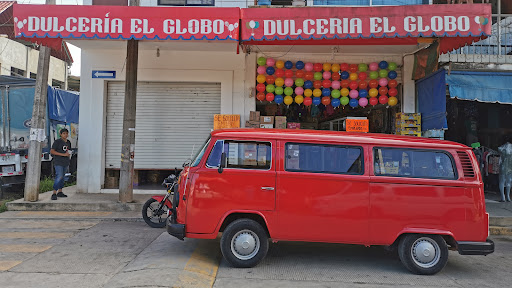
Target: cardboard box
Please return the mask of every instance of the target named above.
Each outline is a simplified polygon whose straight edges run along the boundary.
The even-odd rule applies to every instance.
[[[274,124],[274,116],[261,116],[260,119],[260,124]]]
[[[260,126],[260,122],[258,121],[246,121],[245,126],[247,128],[259,128]]]
[[[256,121],[259,122],[260,120],[260,111],[250,111],[250,119],[248,120],[252,121]]]
[[[421,113],[397,113],[396,115],[396,119],[399,120],[415,120],[421,123]]]
[[[287,128],[290,129],[299,129],[301,128],[301,124],[299,123],[293,122],[289,122],[291,123],[287,123]]]
[[[397,119],[395,125],[396,123],[396,127],[421,127],[421,122],[416,120],[405,120]]]
[[[273,125],[274,124],[260,124],[260,128],[266,128],[266,129],[270,128],[274,128]]]
[[[275,116],[275,128],[278,129],[286,129],[287,127],[287,125],[286,116]]]

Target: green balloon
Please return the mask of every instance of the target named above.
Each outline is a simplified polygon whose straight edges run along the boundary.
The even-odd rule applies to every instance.
[[[346,96],[342,96],[344,97],[341,97],[340,101],[343,106],[345,106],[349,104],[349,98]]]
[[[265,66],[266,64],[266,58],[264,57],[259,57],[257,60],[257,64],[260,66]]]
[[[396,70],[397,68],[397,64],[394,62],[389,62],[388,67],[389,70],[392,71]]]
[[[388,71],[384,69],[381,69],[378,74],[379,74],[379,77],[384,78],[386,78],[388,74]]]
[[[291,96],[293,93],[293,89],[290,87],[286,87],[284,90],[284,94],[287,96]]]
[[[275,90],[275,94],[278,95],[282,95],[284,91],[285,90],[281,87],[276,87]]]
[[[369,75],[370,79],[377,79],[379,75],[380,74],[376,71],[370,71]]]
[[[273,93],[275,90],[275,86],[272,84],[270,84],[266,86],[266,91],[269,93]]]
[[[302,87],[304,84],[304,80],[301,78],[297,78],[295,81],[295,86],[300,87]]]
[[[315,72],[314,75],[314,79],[317,80],[322,80],[322,76],[323,77],[321,72]]]
[[[341,94],[340,90],[335,89],[331,91],[331,96],[334,98],[340,98]]]
[[[368,69],[368,65],[364,63],[362,63],[358,65],[358,70],[361,72],[366,72]]]

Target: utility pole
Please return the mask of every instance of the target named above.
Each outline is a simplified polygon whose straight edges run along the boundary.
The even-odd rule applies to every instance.
[[[138,40],[130,39],[127,43],[126,74],[124,107],[122,140],[120,173],[119,190],[119,201],[122,203],[126,203],[133,202],[133,192],[134,162],[135,136],[136,114],[136,104],[137,82],[138,56]],[[129,6],[139,6],[139,0],[129,0]]]
[[[41,45],[39,51],[39,55],[35,91],[33,109],[30,132],[28,160],[26,170],[26,174],[24,194],[24,200],[33,202],[38,201],[41,170],[41,160],[42,144],[45,140],[46,109],[48,80],[51,48]],[[56,5],[56,0],[46,0],[46,5]]]

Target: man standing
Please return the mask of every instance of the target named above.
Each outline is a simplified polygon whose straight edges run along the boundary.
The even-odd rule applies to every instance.
[[[50,152],[53,156],[53,162],[55,170],[55,181],[53,187],[53,193],[51,197],[52,200],[57,200],[57,197],[68,197],[61,191],[64,186],[64,176],[68,169],[70,163],[71,147],[71,142],[67,139],[69,134],[68,129],[64,128],[60,130],[60,138],[53,143],[52,148]]]

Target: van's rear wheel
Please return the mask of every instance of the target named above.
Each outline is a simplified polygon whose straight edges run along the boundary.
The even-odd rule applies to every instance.
[[[416,274],[427,275],[435,274],[443,269],[447,262],[448,258],[448,248],[446,243],[440,235],[431,235],[409,234],[400,239],[398,249],[400,260],[407,269]]]
[[[249,219],[238,219],[228,225],[225,229],[222,236],[220,244],[222,253],[226,260],[233,266],[239,268],[247,268],[256,266],[266,255],[268,250],[268,237],[266,231],[260,224],[253,220]]]

